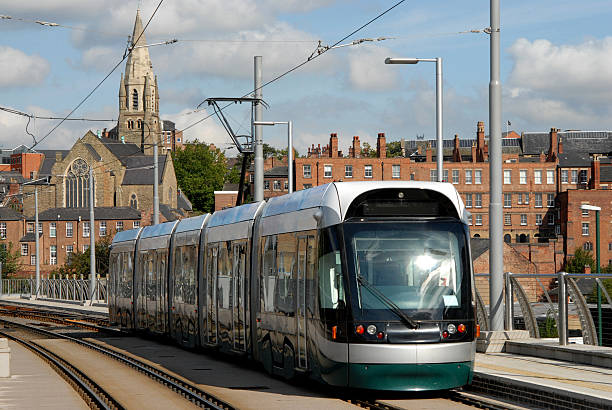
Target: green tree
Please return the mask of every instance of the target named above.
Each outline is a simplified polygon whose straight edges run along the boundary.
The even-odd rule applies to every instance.
[[[594,261],[592,252],[584,250],[582,247],[578,247],[574,252],[574,256],[567,261],[564,270],[569,273],[583,273],[585,265],[590,266],[592,272],[596,271],[595,261]]]
[[[222,189],[225,178],[227,172],[225,156],[219,149],[211,150],[207,144],[198,141],[187,144],[183,150],[177,150],[173,155],[176,176],[178,185],[190,200],[195,211],[206,212],[212,212],[214,209],[214,191]]]
[[[373,149],[368,142],[364,142],[361,149],[361,155],[362,157],[366,157],[375,158],[377,155],[376,149]]]
[[[240,181],[242,161],[243,161],[243,155],[241,154],[240,153],[236,159],[236,162],[231,169],[228,170],[225,176],[225,182],[227,183],[238,184]]]
[[[403,154],[402,153],[401,141],[394,141],[387,143],[387,147],[386,152],[387,157],[399,157]]]
[[[9,242],[7,246],[0,246],[0,262],[2,262],[2,275],[9,275],[14,274],[20,269],[21,265],[19,261],[20,257],[19,251],[13,251],[13,244]]]
[[[88,277],[90,272],[90,250],[88,249],[84,252],[75,252],[70,255],[67,262],[62,266],[52,272],[52,274],[72,275],[75,274],[78,276]],[[108,276],[110,253],[110,247],[114,233],[109,233],[95,243],[96,273],[103,277]]]

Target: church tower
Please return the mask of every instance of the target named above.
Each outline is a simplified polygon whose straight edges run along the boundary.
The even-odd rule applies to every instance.
[[[117,138],[121,141],[137,144],[145,154],[149,155],[153,153],[153,143],[159,143],[161,132],[159,116],[159,101],[156,76],[154,74],[140,16],[138,9],[131,39],[132,52],[128,57],[125,69],[125,74],[122,74],[119,90],[119,113]]]

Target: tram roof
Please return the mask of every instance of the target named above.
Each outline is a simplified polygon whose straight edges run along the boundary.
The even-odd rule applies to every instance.
[[[147,226],[143,228],[142,233],[140,239],[144,239],[146,238],[162,236],[171,234],[175,225],[176,225],[178,221],[170,221],[172,222],[167,222],[155,225]]]
[[[265,208],[264,208],[262,216],[266,217],[317,207],[321,205],[328,190],[333,184],[331,183],[326,184],[303,190],[296,191],[290,194],[270,198]]]
[[[187,231],[201,230],[207,218],[210,214],[209,213],[197,216],[180,220],[176,229],[174,233],[189,232]]]
[[[218,211],[212,214],[206,227],[210,227],[228,225],[254,219],[257,212],[263,201],[243,205]]]
[[[142,228],[135,228],[137,229],[133,229],[117,232],[113,238],[112,243],[116,243],[125,242],[138,239],[138,235]]]

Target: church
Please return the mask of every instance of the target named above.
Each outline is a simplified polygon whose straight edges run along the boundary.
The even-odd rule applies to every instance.
[[[131,42],[132,53],[128,56],[124,72],[121,76],[118,95],[119,112],[117,125],[109,131],[105,130],[97,135],[90,131],[77,141],[70,150],[40,150],[22,155],[37,155],[39,166],[34,166],[28,176],[32,179],[48,177],[49,184],[39,184],[39,213],[54,208],[89,208],[89,189],[94,188],[94,207],[129,207],[148,215],[153,210],[153,145],[159,143],[159,197],[162,220],[180,217],[191,210],[190,203],[178,189],[172,157],[166,149],[161,149],[166,145],[162,138],[165,123],[173,125],[170,121],[160,121],[159,110],[159,96],[157,78],[154,73],[139,11],[137,11]],[[34,215],[34,196],[23,198],[23,214]],[[89,169],[93,169],[94,183],[90,188]],[[24,192],[34,191],[34,186],[25,184]],[[143,215],[143,224],[151,223]]]

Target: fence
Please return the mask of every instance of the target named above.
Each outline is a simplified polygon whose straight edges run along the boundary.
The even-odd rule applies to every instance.
[[[97,278],[95,288],[92,298],[89,280],[75,277],[71,278],[70,277],[52,279],[50,278],[41,278],[39,292],[34,292],[36,285],[36,280],[32,278],[22,279],[1,279],[0,294],[4,295],[30,297],[34,295],[38,298],[45,299],[52,299],[66,301],[84,302],[87,300],[91,300],[101,303],[106,303],[107,299],[107,278]]]
[[[584,344],[602,345],[602,307],[600,299],[597,305],[597,327],[585,296],[589,296],[595,293],[594,289],[598,289],[601,295],[605,297],[608,309],[612,308],[612,300],[601,279],[612,279],[612,274],[574,274],[563,272],[555,274],[523,274],[506,272],[504,276],[505,285],[504,298],[505,303],[504,316],[505,330],[513,330],[516,320],[522,318],[525,329],[529,331],[531,337],[540,339],[540,324],[537,317],[543,318],[542,312],[546,312],[543,325],[546,331],[546,325],[554,322],[560,345],[566,345],[568,342],[570,315],[578,320],[573,322],[574,330],[579,331]],[[477,286],[476,292],[477,310],[477,318],[482,330],[488,330],[488,317],[485,304]],[[489,278],[489,274],[476,274],[476,279]],[[515,299],[520,310],[520,316],[516,313]],[[549,279],[549,284],[542,283],[545,279]],[[533,290],[539,288],[539,293]],[[551,337],[550,333],[545,335]]]

